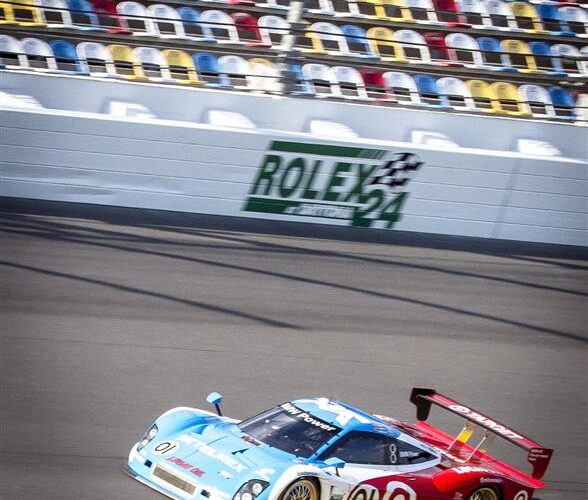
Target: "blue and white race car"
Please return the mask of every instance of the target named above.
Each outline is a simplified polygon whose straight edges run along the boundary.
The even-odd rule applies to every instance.
[[[387,417],[373,415],[339,402],[323,398],[301,399],[285,403],[244,421],[223,417],[219,406],[223,396],[213,392],[206,400],[216,407],[217,413],[186,407],[174,408],[161,415],[132,448],[124,468],[128,474],[168,497],[179,500],[461,500],[531,500],[534,490],[544,486],[540,479],[548,465],[552,451],[501,424],[430,389],[414,389],[410,399],[417,407],[418,423],[409,424]],[[529,451],[528,461],[533,464],[533,474],[529,475],[497,460],[487,453],[486,441],[490,432]],[[433,403],[466,419],[464,430],[455,438],[426,423]],[[467,444],[475,426],[485,429],[483,441],[478,446]]]

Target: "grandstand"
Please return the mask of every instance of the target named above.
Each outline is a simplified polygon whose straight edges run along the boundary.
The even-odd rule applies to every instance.
[[[423,132],[430,143],[524,153],[535,147],[534,155],[553,156],[553,151],[584,161],[588,111],[588,10],[585,2],[474,0],[307,0],[303,2],[236,0],[168,0],[164,3],[128,0],[4,0],[0,2],[0,46],[3,110],[83,113],[138,120],[161,120],[190,122],[245,130],[256,129],[308,134],[340,141],[355,139],[423,142]],[[25,191],[8,191],[2,194],[21,197]],[[516,139],[533,140],[519,147]],[[501,131],[508,137],[494,137]]]

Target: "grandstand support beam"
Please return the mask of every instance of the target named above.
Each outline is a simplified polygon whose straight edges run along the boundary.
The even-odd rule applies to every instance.
[[[277,59],[280,70],[280,81],[282,88],[284,94],[292,94],[300,91],[300,83],[298,80],[296,72],[292,70],[292,66],[300,63],[302,59],[301,51],[298,49],[293,49],[296,43],[296,39],[300,36],[304,36],[305,29],[305,25],[302,20],[304,9],[304,0],[291,2],[287,17],[290,27],[290,31],[282,38],[282,52]]]

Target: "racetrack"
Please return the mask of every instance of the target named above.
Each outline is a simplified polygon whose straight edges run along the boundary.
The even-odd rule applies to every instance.
[[[24,205],[1,210],[1,334],[0,497],[4,500],[57,500],[154,499],[162,497],[123,475],[119,465],[130,447],[159,413],[176,405],[206,406],[202,399],[213,389],[225,394],[224,412],[239,419],[295,396],[331,395],[372,411],[410,420],[415,416],[407,397],[412,386],[434,387],[557,449],[546,479],[551,488],[537,496],[543,499],[578,500],[586,499],[587,469],[586,419],[587,413],[586,345],[588,264],[578,252],[511,244],[480,244],[475,251],[458,239],[423,245],[401,243],[353,242],[239,231],[224,226],[182,227],[168,221],[91,219],[51,214]]]

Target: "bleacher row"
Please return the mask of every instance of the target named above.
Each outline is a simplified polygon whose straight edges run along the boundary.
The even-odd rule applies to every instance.
[[[587,98],[584,83],[588,75],[588,46],[581,45],[587,32],[587,10],[578,4],[546,2],[383,0],[342,1],[324,0],[305,2],[307,16],[320,16],[314,24],[307,21],[304,36],[297,37],[295,45],[307,60],[289,67],[297,82],[297,94],[386,104],[553,119],[585,119]],[[14,32],[0,36],[0,56],[4,67],[118,78],[146,82],[187,84],[241,90],[282,93],[283,88],[275,56],[281,53],[283,38],[292,28],[286,19],[278,15],[290,2],[269,1],[262,4],[247,0],[182,2],[197,6],[157,4],[145,5],[131,0],[116,3],[111,0],[20,0],[0,3],[0,23]],[[369,25],[349,24],[340,25],[319,18],[329,15],[339,20],[351,16]],[[417,31],[416,26],[442,28],[450,31]],[[477,29],[495,30],[495,37],[481,36]],[[451,30],[473,26],[472,34]],[[390,23],[402,23],[394,32]],[[513,74],[524,80],[508,81]],[[516,35],[530,40],[510,38]]]

